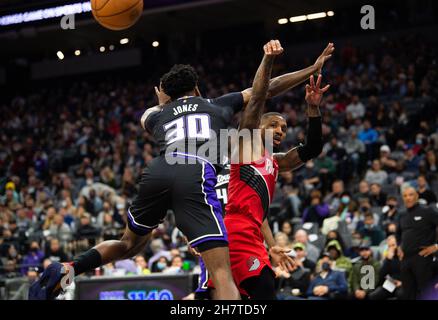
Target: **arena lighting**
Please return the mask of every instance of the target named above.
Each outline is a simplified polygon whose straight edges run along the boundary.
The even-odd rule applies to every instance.
[[[57,58],[58,56],[59,60],[63,60],[64,59],[64,55],[62,51],[58,51],[57,54]]]
[[[124,45],[125,44],[129,43],[129,39],[128,38],[124,38],[120,40],[120,44]]]
[[[43,9],[36,10],[1,16],[0,17],[0,26],[4,26],[16,24],[20,24],[34,21],[38,21],[53,18],[59,17],[72,14],[78,14],[82,13],[91,12],[91,1],[81,2],[60,6]]]
[[[116,48],[115,47],[114,45],[110,45],[109,48],[110,51],[112,51]]]
[[[75,50],[75,56],[79,56],[81,53],[81,51],[79,50]]]
[[[159,46],[159,42],[157,41],[153,41],[152,44],[153,47],[158,47]]]
[[[103,53],[104,51],[105,53],[105,49],[106,50],[104,46],[101,46],[99,50],[99,51]]]
[[[286,18],[280,18],[282,19],[278,19],[278,24],[282,25],[283,24],[287,24],[288,23],[288,19]]]
[[[324,12],[320,12],[318,13],[308,14],[307,17],[308,20],[318,19],[320,18],[324,18],[328,15]]]
[[[290,17],[289,21],[293,23],[298,22],[304,21],[307,20],[307,16],[305,15],[300,15],[302,16],[298,16]]]
[[[322,12],[298,16],[290,17],[289,21],[293,23],[295,22],[299,22],[309,20],[317,19],[322,18],[335,16],[333,11],[329,11],[327,12]],[[282,23],[280,23],[280,20],[285,20],[283,19],[279,19],[278,22],[279,24],[283,24],[288,23],[282,21]]]

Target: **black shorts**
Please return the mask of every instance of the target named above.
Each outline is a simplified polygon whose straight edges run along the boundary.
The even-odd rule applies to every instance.
[[[227,235],[222,216],[222,209],[215,190],[217,179],[214,166],[207,162],[197,159],[195,164],[169,164],[164,156],[159,156],[151,161],[142,174],[138,194],[128,210],[128,225],[131,231],[139,235],[146,235],[159,225],[164,219],[169,208],[175,212],[176,225],[181,232],[187,237],[191,246],[203,251],[213,247],[226,246],[228,242]]]

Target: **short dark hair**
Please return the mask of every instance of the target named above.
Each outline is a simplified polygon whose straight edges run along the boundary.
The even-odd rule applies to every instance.
[[[277,112],[270,112],[263,114],[261,120],[264,121],[271,117],[276,116],[283,118],[285,120],[282,114]]]
[[[176,64],[170,70],[170,71],[163,75],[160,80],[163,91],[173,100],[178,98],[189,92],[194,90],[197,85],[198,81],[198,76],[194,68],[190,65]]]

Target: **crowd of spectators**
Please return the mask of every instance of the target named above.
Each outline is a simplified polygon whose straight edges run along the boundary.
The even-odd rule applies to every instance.
[[[324,147],[321,155],[295,172],[288,172],[280,174],[270,216],[277,243],[295,250],[302,268],[297,274],[278,270],[279,298],[335,298],[351,296],[357,299],[397,297],[400,285],[396,232],[398,218],[403,208],[399,189],[408,182],[418,189],[423,203],[435,204],[438,181],[437,80],[436,52],[418,38],[393,40],[383,40],[378,48],[359,48],[349,44],[338,48],[335,57],[324,66],[324,79],[332,85],[322,104]],[[130,81],[125,78],[102,81],[69,81],[17,96],[7,101],[1,101],[0,140],[0,278],[8,279],[24,276],[32,279],[52,261],[64,262],[100,241],[119,238],[125,227],[127,207],[135,195],[137,182],[143,168],[157,153],[157,146],[152,136],[140,128],[139,119],[146,107],[155,105],[152,80]],[[142,254],[93,271],[95,275],[197,272],[196,258],[189,255],[182,235],[175,227],[174,218],[170,212],[168,220],[162,224]],[[249,87],[259,58],[257,50],[248,48],[201,57],[195,66],[199,73],[201,90],[205,96],[212,97]],[[267,110],[281,112],[288,121],[288,129],[284,150],[304,141],[306,124],[303,88],[297,88],[267,103]],[[372,266],[380,276],[375,279],[376,290],[362,290],[359,284],[360,266],[365,264]],[[394,278],[397,289],[390,293],[381,288],[387,276]],[[274,74],[292,71],[291,66],[280,60]],[[299,64],[302,68],[308,65],[307,58]]]

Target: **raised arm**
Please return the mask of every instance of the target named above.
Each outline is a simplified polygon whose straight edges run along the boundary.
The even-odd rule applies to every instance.
[[[333,43],[328,43],[328,44],[321,54],[317,59],[314,64],[304,69],[298,71],[285,74],[281,75],[270,80],[267,94],[267,98],[271,98],[283,94],[293,88],[307,80],[312,75],[317,72],[321,73],[322,68],[325,62],[326,61],[331,58],[333,51],[334,53],[335,48]],[[244,106],[248,103],[252,95],[253,89],[252,87],[242,91]]]
[[[170,97],[165,94],[161,88],[159,90],[156,86],[154,87],[156,95],[158,99],[158,105],[155,106],[147,109],[143,114],[140,120],[140,123],[143,129],[147,130],[148,129],[147,122],[151,115],[157,112],[159,112],[163,109],[164,105],[170,101]]]
[[[272,40],[264,46],[264,55],[261,63],[256,73],[253,83],[252,94],[247,106],[242,115],[242,119],[240,123],[240,129],[257,129],[259,126],[264,107],[269,86],[269,81],[271,76],[272,68],[275,57],[283,52],[283,48],[278,40]]]
[[[292,170],[302,165],[309,160],[316,157],[321,153],[323,145],[322,142],[322,129],[321,114],[319,108],[323,94],[329,89],[330,85],[326,85],[324,88],[320,88],[322,77],[320,74],[315,86],[313,75],[310,78],[310,84],[306,85],[306,96],[305,98],[308,105],[307,110],[307,114],[309,121],[307,133],[306,144],[290,150],[288,152],[275,154],[275,156],[278,162],[280,171],[287,171]]]

